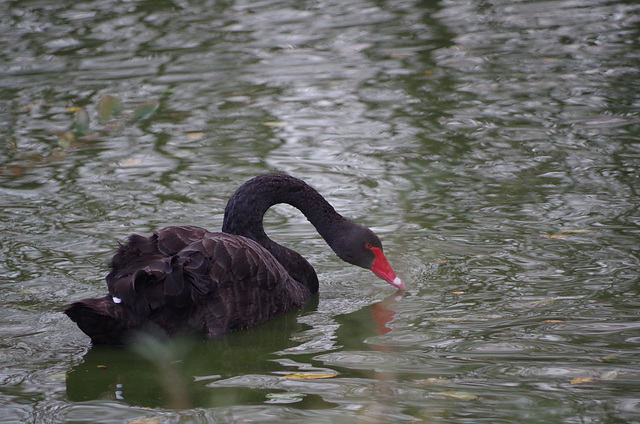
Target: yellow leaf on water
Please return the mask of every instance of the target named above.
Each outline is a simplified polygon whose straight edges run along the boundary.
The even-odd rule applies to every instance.
[[[458,295],[461,295],[465,293],[464,291],[452,291],[451,293]]]
[[[66,107],[65,110],[71,112],[76,112],[82,108],[78,107]]]
[[[120,164],[119,165],[123,167],[132,167],[137,166],[142,164],[142,159],[138,158],[127,158],[118,163]]]
[[[548,319],[546,320],[541,321],[544,323],[561,323],[565,322],[563,320],[551,319]]]
[[[204,137],[204,133],[202,132],[189,132],[188,134],[187,132],[187,137],[192,140],[198,140]]]
[[[567,233],[576,234],[587,233],[591,232],[591,230],[581,229],[567,229],[559,231],[562,233]]]
[[[133,420],[128,422],[128,424],[158,424],[165,421],[165,419],[158,417],[144,417],[142,418],[135,419]]]
[[[285,378],[292,379],[319,379],[332,378],[337,376],[336,374],[332,374],[312,373],[292,373],[294,374],[289,374],[284,376]]]
[[[582,384],[589,383],[595,381],[591,378],[576,378],[572,380],[571,379],[570,384]]]
[[[287,125],[287,123],[286,122],[278,121],[264,121],[266,122],[261,122],[262,125],[270,127],[283,127]]]
[[[560,239],[569,237],[568,235],[564,234],[552,234],[548,235],[542,235],[541,237],[556,239]]]

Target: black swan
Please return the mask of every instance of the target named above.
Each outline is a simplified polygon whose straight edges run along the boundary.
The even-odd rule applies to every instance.
[[[169,336],[186,332],[199,334],[209,338],[258,324],[300,306],[319,289],[318,278],[312,266],[299,254],[272,241],[264,232],[263,215],[273,205],[286,202],[300,210],[339,257],[346,262],[368,269],[397,288],[404,289],[403,283],[395,274],[383,253],[381,241],[371,230],[342,216],[314,189],[301,180],[282,174],[268,174],[255,177],[242,185],[229,200],[225,210],[222,232],[211,232],[195,226],[174,226],[159,230],[147,238],[133,233],[112,258],[111,271],[107,276],[108,295],[102,298],[86,299],[73,303],[65,312],[95,344],[124,344],[132,331],[158,331]]]

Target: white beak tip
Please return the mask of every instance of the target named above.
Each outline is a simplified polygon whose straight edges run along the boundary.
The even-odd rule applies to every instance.
[[[399,289],[403,289],[404,288],[404,284],[400,278],[398,277],[396,277],[391,283],[391,284]]]

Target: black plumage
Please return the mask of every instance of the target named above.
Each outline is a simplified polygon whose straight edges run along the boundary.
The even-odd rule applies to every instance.
[[[132,331],[158,331],[165,334],[194,333],[210,338],[255,325],[300,306],[318,290],[318,279],[311,265],[297,253],[274,242],[265,235],[262,225],[262,218],[267,209],[275,203],[288,203],[299,208],[331,246],[353,245],[350,249],[361,253],[363,257],[349,262],[374,270],[377,254],[372,253],[371,246],[382,246],[373,232],[339,215],[320,194],[302,181],[286,175],[271,174],[254,178],[239,188],[227,205],[222,232],[211,232],[195,226],[177,226],[161,229],[149,237],[132,234],[112,258],[111,271],[106,277],[108,295],[102,298],[81,300],[72,304],[65,312],[96,344],[123,344]],[[345,242],[338,233],[346,228],[358,233]],[[383,276],[399,288],[398,280],[393,273],[394,282]],[[346,255],[334,248],[341,258]]]

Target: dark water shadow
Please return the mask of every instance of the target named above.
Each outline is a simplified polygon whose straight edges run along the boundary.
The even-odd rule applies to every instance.
[[[138,337],[129,347],[92,346],[84,356],[82,362],[66,374],[66,393],[69,400],[75,402],[102,400],[116,400],[132,406],[181,409],[199,407],[226,407],[234,405],[262,405],[266,403],[277,403],[300,409],[320,409],[337,407],[332,403],[324,400],[321,395],[309,393],[292,393],[283,380],[282,351],[301,345],[299,335],[313,327],[298,321],[299,316],[316,310],[318,302],[317,296],[301,310],[279,317],[261,325],[212,340],[201,340],[192,338],[168,339],[147,335]],[[340,325],[335,331],[335,338],[341,351],[386,350],[391,348],[367,343],[365,339],[390,332],[389,324],[395,312],[389,307],[402,298],[403,293],[397,292],[383,300],[347,314],[337,316],[336,320]],[[389,378],[371,370],[354,370],[332,365],[339,377],[350,377],[384,379]],[[314,358],[318,353],[293,355],[294,362],[321,365]]]
[[[92,346],[84,356],[82,362],[66,374],[66,394],[70,401],[79,402],[95,400],[117,400],[134,406],[181,408],[227,406],[235,404],[263,404],[273,392],[283,392],[272,384],[281,377],[273,373],[282,371],[282,365],[273,360],[277,358],[275,353],[300,344],[291,336],[309,329],[308,325],[299,323],[297,319],[300,315],[316,309],[318,302],[317,296],[301,310],[279,317],[261,325],[212,340],[202,340],[190,338],[170,339],[141,335],[130,346],[122,347]],[[268,381],[273,375],[272,383],[265,382],[264,389],[256,389],[255,383],[248,387],[229,386],[231,387],[210,386],[214,382],[245,375],[264,375]],[[306,396],[295,400],[295,407],[308,408],[310,401],[316,409],[324,403],[319,397]]]

